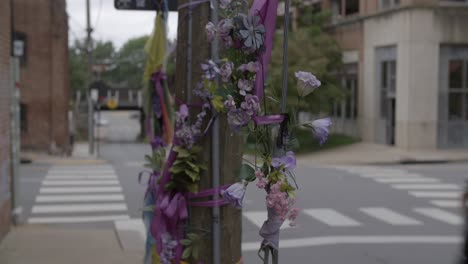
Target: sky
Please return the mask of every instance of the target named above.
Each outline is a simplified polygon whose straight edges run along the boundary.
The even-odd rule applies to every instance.
[[[114,0],[90,0],[91,4],[91,24],[94,29],[93,38],[97,40],[112,41],[117,48],[121,47],[128,39],[150,34],[152,32],[154,24],[155,12],[147,11],[119,11],[114,8]],[[69,39],[72,44],[76,38],[83,39],[86,35],[86,0],[67,0],[67,10],[69,17]],[[173,40],[176,37],[177,27],[177,12],[170,12],[168,20],[168,37]]]

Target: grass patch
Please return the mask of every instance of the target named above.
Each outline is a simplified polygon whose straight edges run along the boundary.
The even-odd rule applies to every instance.
[[[353,144],[358,142],[361,140],[342,134],[330,134],[327,141],[321,146],[319,145],[317,140],[313,136],[310,130],[297,130],[295,134],[300,143],[299,147],[293,151],[297,154],[302,154],[311,153],[315,152]],[[254,154],[255,147],[255,143],[253,138],[247,137],[247,144],[244,151],[248,154]]]

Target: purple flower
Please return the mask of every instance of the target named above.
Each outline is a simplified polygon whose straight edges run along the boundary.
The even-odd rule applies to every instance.
[[[288,151],[285,156],[281,157],[277,157],[273,158],[271,163],[274,168],[278,168],[282,166],[284,166],[285,169],[291,170],[295,169],[296,165],[296,159],[293,151]]]
[[[162,244],[162,251],[160,255],[160,259],[162,264],[171,264],[173,259],[175,258],[174,250],[176,247],[178,243],[177,241],[172,239],[171,235],[167,233],[163,233],[161,236]]]
[[[262,24],[259,16],[244,16],[242,20],[242,24],[243,28],[239,32],[243,40],[243,45],[247,48],[253,50],[257,50],[263,45],[264,39],[263,39],[265,32],[265,26]]]
[[[231,111],[231,110],[235,110],[236,108],[236,104],[232,96],[228,94],[227,99],[224,103],[224,105],[226,108],[227,109]]]
[[[299,71],[295,73],[295,75],[298,81],[298,84],[297,88],[299,96],[303,97],[306,96],[312,92],[321,85],[321,83],[314,75],[309,72],[307,72]]]
[[[157,136],[155,136],[151,141],[150,143],[152,147],[153,150],[159,149],[160,148],[165,147],[165,144],[161,137]]]
[[[255,116],[258,112],[260,108],[258,97],[255,95],[247,94],[245,97],[245,101],[241,103],[241,108],[250,116]]]
[[[231,19],[225,18],[227,19],[222,19],[218,24],[217,26],[218,30],[218,35],[221,37],[225,37],[230,35],[231,31],[234,27],[234,24],[232,19]]]
[[[250,63],[240,65],[238,68],[239,71],[248,71],[254,73],[255,73],[260,70],[260,66],[258,62],[248,62]]]
[[[201,64],[201,67],[202,69],[205,73],[205,78],[209,80],[214,80],[216,76],[220,71],[216,63],[211,60],[210,60],[206,63],[208,64]]]
[[[221,66],[220,71],[221,80],[224,82],[228,82],[230,79],[234,65],[232,62],[226,62]]]
[[[247,125],[251,118],[246,112],[241,109],[235,109],[228,112],[227,117],[228,123],[232,130],[237,131],[243,126]]]
[[[235,208],[240,209],[242,208],[243,200],[245,194],[246,188],[245,184],[243,183],[236,183],[229,186],[226,190],[222,190],[221,193],[224,199],[234,206]]]
[[[305,126],[312,128],[313,133],[315,137],[319,140],[319,144],[322,145],[327,139],[330,131],[329,130],[332,123],[331,119],[327,117],[328,118],[319,119],[315,120]]]
[[[212,22],[208,22],[206,26],[205,25],[205,30],[207,37],[210,42],[214,40],[214,38],[216,35],[216,31],[217,31],[216,27]]]
[[[220,0],[220,5],[218,6],[222,9],[226,9],[230,4],[232,0]]]
[[[191,149],[195,143],[195,137],[194,132],[190,126],[185,125],[175,131],[175,136],[177,139],[178,145],[183,146],[189,149]]]
[[[222,38],[221,36],[221,41],[222,39],[223,44],[225,47],[229,47],[233,46],[233,40],[231,36],[223,36]]]
[[[181,106],[180,104],[179,111],[179,116],[183,119],[187,118],[189,114],[189,112],[188,108],[186,104],[182,104]]]
[[[239,93],[244,96],[248,93],[245,92],[250,91],[251,91],[253,87],[253,85],[252,81],[243,79],[240,79],[237,85],[240,90]]]

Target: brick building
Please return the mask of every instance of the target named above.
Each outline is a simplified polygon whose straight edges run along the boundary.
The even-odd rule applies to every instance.
[[[334,108],[335,121],[334,127],[335,131],[356,135],[365,141],[393,145],[407,149],[468,148],[468,0],[308,0],[321,9],[332,11],[332,20],[328,29],[343,49],[343,61],[345,65],[345,73],[343,77],[343,86],[348,91],[349,97],[341,103],[336,104]]]
[[[21,138],[22,148],[42,150],[54,150],[59,149],[63,150],[69,145],[68,117],[69,95],[68,34],[68,26],[65,0],[43,0],[39,1],[23,0],[14,0],[14,16],[15,36],[25,42],[25,52],[21,60],[20,82],[21,100]]]
[[[0,30],[0,240],[4,237],[10,226],[11,212],[10,177],[10,126],[11,76],[10,72],[11,68],[10,62],[11,54],[11,17],[10,0],[0,0]]]

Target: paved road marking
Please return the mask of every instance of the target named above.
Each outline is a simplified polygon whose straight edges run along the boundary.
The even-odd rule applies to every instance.
[[[339,226],[343,227],[348,226],[360,226],[361,224],[353,219],[346,216],[332,209],[304,209],[303,213],[312,217],[317,220],[330,226]]]
[[[78,202],[101,201],[123,201],[125,197],[121,194],[107,194],[99,195],[101,194],[96,194],[94,195],[38,195],[36,198],[36,202]]]
[[[45,180],[88,180],[93,179],[100,180],[113,179],[117,179],[117,176],[113,174],[109,174],[111,175],[72,175],[52,176],[46,176]]]
[[[295,239],[282,239],[280,245],[281,249],[290,248],[311,247],[344,244],[461,244],[463,240],[462,237],[456,236],[329,236],[327,237],[315,237]],[[260,244],[259,242],[247,242],[242,244],[242,251],[258,251]]]
[[[118,192],[122,192],[122,187],[118,186],[114,187],[41,187],[39,192],[42,194],[43,193],[97,193],[101,192],[103,193]]]
[[[418,225],[422,224],[421,222],[417,220],[398,213],[394,211],[387,208],[372,207],[370,208],[360,208],[361,211],[371,216],[389,224],[396,225]]]
[[[48,175],[52,176],[69,175],[115,175],[115,171],[113,170],[104,170],[96,171],[92,170],[88,171],[74,171],[69,170],[65,171],[50,171],[49,170]]]
[[[243,212],[243,216],[245,217],[251,222],[259,228],[261,228],[264,222],[267,218],[267,211],[246,211],[248,212]],[[281,226],[281,230],[289,228],[291,228],[287,219],[284,224]]]
[[[382,183],[437,183],[441,181],[438,179],[432,178],[412,177],[408,178],[404,177],[400,177],[400,178],[380,178],[373,179],[377,182]]]
[[[360,174],[361,177],[366,178],[379,178],[377,179],[384,178],[419,178],[423,176],[419,174],[418,174],[402,172],[403,173],[372,173]]]
[[[407,190],[458,190],[461,188],[457,185],[453,184],[395,184],[391,186],[396,189]]]
[[[78,223],[101,222],[131,219],[130,218],[129,215],[106,215],[104,216],[84,216],[62,217],[31,217],[26,221],[30,224],[44,224],[65,223]]]
[[[411,191],[413,192],[409,192],[409,194],[416,197],[425,198],[461,198],[461,192],[448,192],[428,191]]]
[[[439,207],[450,208],[461,208],[462,206],[462,204],[460,200],[431,200],[433,201],[429,201],[434,205],[435,205]]]
[[[461,225],[463,222],[462,218],[457,215],[450,212],[445,211],[438,208],[415,208],[414,211],[418,213],[436,220],[446,223],[454,225]]]
[[[118,185],[120,181],[116,180],[46,180],[41,184],[44,186],[53,186],[64,185],[71,186],[76,185],[74,186],[85,185]]]
[[[87,212],[101,212],[122,211],[126,211],[127,207],[125,203],[109,203],[107,204],[79,204],[57,205],[35,205],[32,209],[32,213],[66,213]]]

